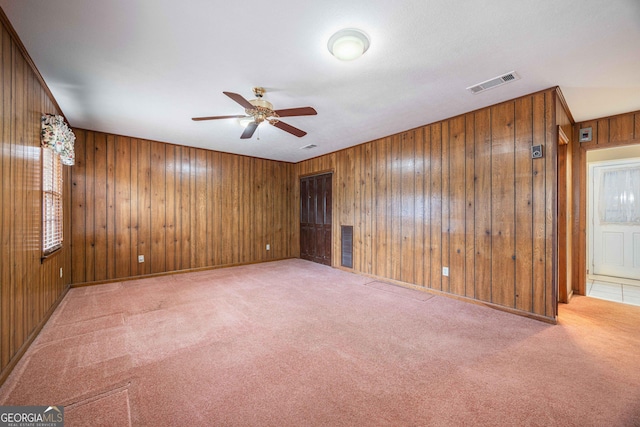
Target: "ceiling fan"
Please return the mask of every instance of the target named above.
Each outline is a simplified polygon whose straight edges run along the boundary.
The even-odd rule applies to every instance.
[[[249,101],[240,95],[232,92],[222,92],[227,96],[245,108],[245,115],[237,115],[197,117],[191,119],[195,121],[213,120],[235,118],[251,118],[252,120],[247,126],[240,138],[245,139],[251,138],[259,125],[265,121],[274,126],[298,137],[302,137],[307,134],[305,131],[301,130],[279,120],[282,117],[316,115],[317,113],[315,109],[311,107],[304,107],[276,110],[273,109],[273,105],[262,98],[266,90],[261,87],[254,87],[253,90],[256,98]]]

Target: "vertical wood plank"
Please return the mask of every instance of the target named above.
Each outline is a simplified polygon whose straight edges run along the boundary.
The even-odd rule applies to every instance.
[[[82,131],[76,131],[75,151],[76,159],[76,163],[72,169],[72,182],[73,188],[72,195],[72,208],[71,215],[73,219],[74,233],[72,234],[71,245],[72,258],[71,279],[73,283],[81,283],[87,281],[85,272],[86,264],[86,238],[87,234],[86,227],[86,172],[85,161],[86,143],[85,138],[86,132]]]
[[[424,163],[424,180],[423,184],[424,202],[424,218],[423,222],[424,244],[424,251],[422,257],[424,268],[424,286],[431,287],[431,264],[432,254],[431,250],[432,246],[431,235],[431,217],[432,213],[431,202],[432,188],[431,184],[432,180],[432,165],[431,160],[432,146],[431,142],[432,126],[426,126],[423,131],[424,145],[423,161]]]
[[[191,257],[190,253],[191,241],[191,194],[190,182],[191,170],[190,149],[187,147],[181,147],[180,168],[180,231],[179,235],[180,247],[180,269],[187,269],[191,267]]]
[[[138,264],[139,244],[139,238],[138,238],[140,229],[139,214],[139,207],[138,168],[138,153],[139,141],[136,139],[130,138],[130,170],[129,172],[131,179],[130,185],[131,199],[130,213],[131,217],[131,253],[129,259],[131,263],[131,275],[136,276],[142,274],[142,264]]]
[[[372,213],[374,209],[373,202],[373,190],[374,184],[373,180],[372,165],[373,154],[372,149],[372,144],[369,143],[364,146],[364,189],[363,194],[364,216],[364,262],[363,271],[368,274],[372,274],[373,253],[372,236]]]
[[[431,230],[431,261],[430,288],[442,291],[442,185],[443,176],[442,171],[442,124],[439,123],[431,126],[431,156],[430,160],[431,172],[430,218]]]
[[[515,194],[516,206],[515,221],[517,225],[516,232],[516,268],[515,272],[516,294],[516,308],[522,310],[530,312],[533,310],[533,265],[532,261],[533,253],[533,196],[532,192],[533,186],[533,168],[531,156],[531,150],[533,134],[532,120],[533,114],[532,97],[526,97],[515,100],[515,113],[516,117],[515,128],[516,135],[515,156]]]
[[[469,114],[465,116],[466,131],[465,129],[465,296],[472,298],[476,298],[475,291],[475,220],[475,114]]]
[[[387,208],[388,204],[387,187],[387,163],[388,159],[387,152],[387,139],[379,140],[375,147],[375,154],[376,156],[374,177],[376,184],[375,194],[376,208],[374,225],[376,230],[373,245],[376,251],[376,255],[373,272],[380,277],[388,277],[386,266],[388,257],[387,254]]]
[[[450,192],[450,131],[451,120],[447,120],[442,123],[442,135],[441,139],[442,143],[441,148],[442,170],[441,209],[441,258],[441,265],[444,267],[450,267],[450,234],[449,230],[450,220],[450,205],[451,201]],[[449,276],[441,275],[441,291],[451,293]]]
[[[95,165],[94,200],[95,210],[94,248],[95,258],[95,267],[94,280],[104,280],[108,278],[107,271],[108,244],[107,215],[108,208],[107,203],[107,154],[106,135],[102,133],[97,133],[94,135],[95,155],[94,159]]]
[[[450,167],[449,182],[449,207],[449,236],[450,241],[449,262],[449,275],[450,292],[457,295],[465,295],[466,263],[466,229],[465,213],[466,193],[466,167],[465,163],[466,153],[466,125],[465,116],[460,116],[449,121],[450,125],[450,150],[449,163]]]
[[[488,108],[475,113],[475,136],[476,140],[475,149],[475,178],[476,182],[475,191],[475,297],[482,301],[491,301],[492,266],[491,258],[492,248],[492,194],[491,131],[491,112]]]
[[[115,228],[115,206],[116,202],[115,173],[116,164],[115,149],[115,135],[107,135],[106,140],[106,189],[107,193],[106,220],[106,231],[107,239],[106,246],[107,250],[106,261],[106,279],[112,279],[116,277],[116,244],[115,240],[118,232]]]
[[[176,195],[176,180],[177,170],[176,151],[177,147],[173,145],[165,144],[165,165],[166,169],[165,176],[166,181],[165,188],[165,228],[166,232],[165,237],[165,271],[173,271],[177,270],[176,255],[177,252],[176,221],[177,200]]]
[[[206,267],[206,237],[208,232],[207,207],[207,196],[208,186],[206,170],[206,150],[196,149],[196,165],[195,174],[196,184],[196,214],[195,218],[196,230],[195,242],[196,251],[195,253],[196,267]]]
[[[401,242],[400,265],[400,280],[409,283],[415,283],[415,231],[414,227],[416,219],[415,216],[415,202],[416,198],[415,179],[415,143],[413,130],[401,134],[400,158],[401,172],[401,215],[400,230],[402,239]]]
[[[95,246],[96,242],[95,213],[97,206],[95,202],[96,198],[95,175],[96,169],[95,156],[96,150],[94,141],[95,137],[95,133],[87,133],[85,140],[86,175],[86,199],[85,228],[86,232],[85,247],[85,277],[87,281],[96,281],[95,266]]]
[[[515,307],[515,220],[514,213],[515,205],[514,182],[514,104],[510,102],[501,104],[492,108],[492,148],[492,236],[492,271],[501,273],[492,275],[492,302],[505,306]]]
[[[211,217],[210,221],[211,237],[211,261],[210,265],[214,266],[220,264],[220,243],[219,243],[222,226],[221,217],[219,188],[220,180],[219,176],[220,172],[220,153],[212,152],[210,160],[211,164],[209,193],[211,198],[211,210],[209,214]]]
[[[207,266],[214,266],[215,264],[214,244],[215,228],[217,225],[217,220],[214,214],[214,206],[215,202],[213,196],[215,183],[216,185],[215,175],[214,152],[210,150],[207,154],[207,160],[206,176],[208,190],[207,195],[207,206],[206,210],[207,214],[207,226],[208,230],[206,238],[206,249],[207,253],[206,262]]]
[[[226,220],[225,225],[222,229],[221,242],[222,265],[231,264],[233,261],[233,254],[231,249],[232,239],[230,234],[234,228],[233,219],[235,215],[232,194],[232,188],[233,184],[231,179],[233,171],[232,158],[228,155],[223,153],[221,158],[222,174],[221,180],[222,186],[221,190],[222,208],[222,215]],[[266,198],[262,200],[261,205],[266,206]],[[264,216],[261,218],[264,220]]]
[[[414,184],[415,192],[414,219],[415,241],[414,240],[415,250],[413,257],[415,268],[415,285],[424,286],[424,278],[425,268],[424,261],[425,245],[424,241],[425,207],[424,185],[425,181],[424,142],[424,128],[419,128],[414,131],[415,155],[414,153],[415,165]]]
[[[149,259],[145,261],[150,267],[149,272],[156,273],[166,271],[166,205],[165,201],[166,197],[166,154],[164,144],[157,142],[150,142],[150,231],[150,246],[149,250],[150,254]]]
[[[608,145],[610,142],[609,123],[609,119],[601,119],[597,121],[597,128],[593,128],[593,134],[597,139],[597,145]]]
[[[362,216],[362,195],[363,189],[362,168],[363,164],[362,145],[358,145],[349,150],[353,153],[354,173],[352,187],[353,185],[353,223],[354,227],[353,246],[353,268],[358,271],[363,271],[364,239],[364,234]]]
[[[127,277],[131,276],[131,266],[132,262],[131,253],[131,170],[131,143],[129,138],[121,137],[117,137],[115,141],[115,186],[116,202],[114,231],[115,239],[115,277]],[[76,168],[78,162],[76,158],[76,164]]]
[[[239,262],[240,247],[237,238],[239,236],[240,224],[239,218],[240,214],[239,186],[239,158],[236,156],[227,156],[227,161],[229,165],[229,170],[230,184],[228,188],[230,192],[229,197],[229,212],[231,216],[229,219],[230,230],[225,239],[227,243],[227,248],[230,252],[229,263],[234,264]],[[272,212],[273,206],[273,200],[272,195],[267,193],[267,201],[266,212],[268,220],[268,227],[269,235],[267,243],[271,244],[271,232],[273,224]],[[273,170],[269,164],[269,179],[273,183]]]
[[[401,274],[400,270],[401,266],[402,224],[402,176],[401,153],[401,146],[400,135],[393,135],[391,138],[391,171],[390,175],[391,183],[390,187],[391,189],[390,197],[391,203],[390,227],[391,231],[390,242],[390,250],[391,278],[395,280],[401,280]]]
[[[151,221],[151,201],[152,197],[151,180],[151,143],[147,140],[138,140],[138,195],[139,199],[138,206],[138,255],[144,255],[145,263],[138,264],[139,274],[151,274],[152,248]]]
[[[545,315],[545,305],[546,301],[545,297],[546,265],[546,217],[545,200],[546,198],[544,157],[543,159],[537,159],[532,163],[533,171],[533,247],[533,312],[541,315]],[[533,145],[544,145],[545,141],[545,103],[544,94],[537,94],[533,96]]]
[[[609,131],[610,143],[617,143],[631,141],[634,137],[634,116],[629,114],[625,115],[617,116],[611,118],[609,121]]]

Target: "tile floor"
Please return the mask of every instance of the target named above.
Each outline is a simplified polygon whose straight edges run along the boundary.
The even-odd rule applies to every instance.
[[[591,297],[634,305],[640,306],[640,286],[631,285],[611,282],[607,282],[600,280],[589,279],[587,282],[587,295]]]

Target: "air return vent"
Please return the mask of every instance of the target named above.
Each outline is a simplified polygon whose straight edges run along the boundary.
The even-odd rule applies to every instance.
[[[514,71],[508,73],[475,85],[471,86],[467,88],[471,93],[476,94],[489,89],[520,79],[519,75]]]
[[[309,144],[307,145],[299,148],[305,150],[312,149],[318,146],[314,144]]]
[[[341,225],[341,266],[351,268],[353,268],[353,226],[349,226]]]

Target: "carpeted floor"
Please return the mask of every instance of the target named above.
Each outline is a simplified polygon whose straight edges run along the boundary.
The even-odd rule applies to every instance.
[[[576,296],[569,305],[560,307],[559,325],[551,325],[476,305],[398,287],[306,261],[288,260],[275,262],[74,289],[70,291],[0,391],[1,405],[64,405],[66,426],[333,426],[422,425],[445,426],[640,426],[640,308]]]

